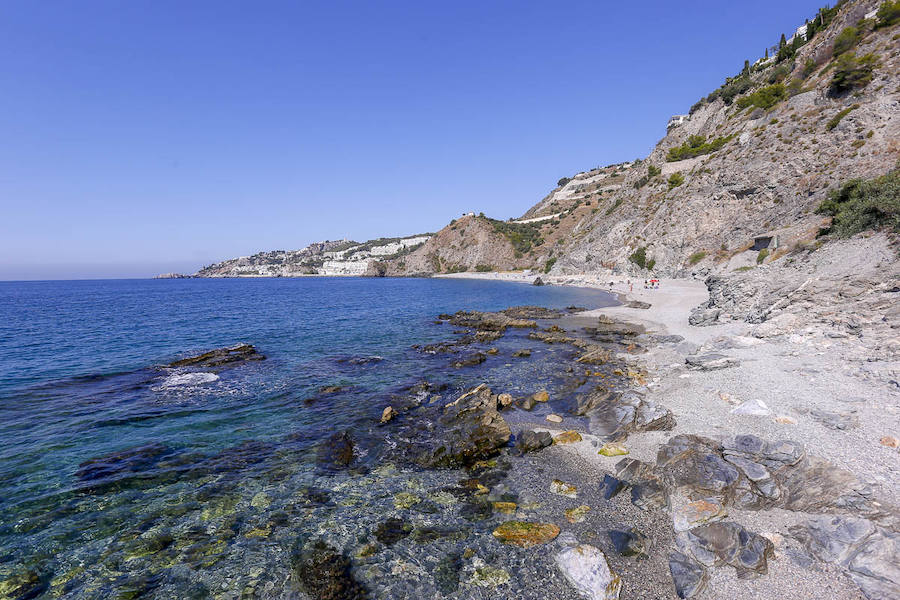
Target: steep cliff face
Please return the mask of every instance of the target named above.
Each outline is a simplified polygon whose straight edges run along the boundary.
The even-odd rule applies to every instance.
[[[850,179],[878,176],[893,168],[900,157],[900,121],[898,25],[875,28],[873,21],[859,21],[879,6],[878,0],[843,3],[832,20],[791,58],[750,70],[741,86],[748,88],[728,105],[721,95],[695,107],[687,122],[672,128],[645,160],[625,176],[622,188],[605,198],[591,221],[573,233],[554,268],[555,273],[594,271],[606,268],[638,275],[651,272],[638,264],[653,265],[652,272],[662,275],[684,274],[695,268],[729,270],[747,262],[756,235],[776,231],[780,248],[773,247],[764,261],[774,260],[797,243],[814,237],[823,220],[813,212],[830,190]],[[836,91],[832,81],[851,55],[857,59],[871,53],[876,58],[870,84]],[[834,57],[836,43],[848,27],[855,27],[857,42],[840,57]]]

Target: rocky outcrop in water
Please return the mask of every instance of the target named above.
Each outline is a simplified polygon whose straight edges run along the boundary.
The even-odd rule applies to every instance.
[[[364,600],[369,597],[365,589],[350,573],[351,562],[347,557],[320,539],[307,543],[294,551],[292,562],[294,576],[302,589],[314,600]]]
[[[243,363],[262,360],[266,358],[252,344],[239,344],[229,347],[212,350],[201,354],[180,359],[164,365],[169,368],[191,367],[202,368],[220,368],[236,366]]]

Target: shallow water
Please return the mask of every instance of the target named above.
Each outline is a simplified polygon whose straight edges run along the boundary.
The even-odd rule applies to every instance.
[[[473,368],[451,369],[446,355],[426,355],[410,346],[454,338],[451,325],[434,323],[437,314],[463,309],[496,310],[517,305],[597,307],[612,304],[610,296],[594,290],[465,280],[313,278],[262,280],[168,280],[0,283],[0,474],[5,492],[0,499],[0,582],[16,576],[37,597],[107,598],[116,597],[299,597],[291,578],[291,553],[299,538],[319,536],[351,555],[377,541],[376,526],[394,515],[415,527],[395,542],[378,544],[379,552],[356,560],[354,571],[377,597],[475,597],[492,594],[479,578],[477,560],[465,562],[454,590],[438,576],[458,553],[477,550],[524,582],[530,577],[552,578],[549,564],[498,551],[489,534],[498,517],[482,514],[482,505],[451,490],[468,472],[416,470],[390,461],[376,423],[391,393],[422,379],[446,385],[447,398],[484,380],[496,391],[524,395],[541,388],[559,389],[561,368],[572,359],[572,348],[540,344],[515,330],[490,345],[500,352]],[[222,370],[164,369],[155,367],[188,354],[241,342],[253,343],[268,359]],[[324,437],[345,428],[360,438],[356,467],[348,473],[321,473],[314,466],[314,448]],[[509,467],[502,461],[479,475],[505,489]],[[531,359],[510,358],[513,350],[532,348]],[[322,386],[343,386],[336,393],[318,394]]]

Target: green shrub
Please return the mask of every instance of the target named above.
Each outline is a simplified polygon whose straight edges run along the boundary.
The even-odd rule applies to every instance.
[[[669,176],[668,183],[669,189],[672,189],[681,185],[684,183],[684,177],[681,172],[674,172]]]
[[[661,173],[661,169],[658,167],[651,164],[651,165],[648,166],[648,177],[653,177],[657,176]]]
[[[792,65],[784,64],[780,64],[772,70],[768,77],[768,83],[771,84],[781,83],[789,76],[792,70]]]
[[[877,21],[876,28],[885,27],[893,25],[900,22],[900,0],[889,1],[889,0],[882,3],[877,12]]]
[[[807,59],[802,68],[800,75],[801,79],[805,80],[809,78],[815,71],[817,67],[816,63],[811,59]]]
[[[735,269],[733,270],[736,272],[745,272],[750,270],[754,268],[753,266],[743,266]]]
[[[513,223],[487,218],[496,232],[506,237],[513,246],[515,251],[514,256],[519,258],[530,251],[534,245],[539,245],[541,223]]]
[[[666,161],[671,162],[687,159],[711,153],[718,150],[734,137],[735,134],[723,137],[719,137],[710,142],[707,142],[705,136],[697,135],[692,135],[680,146],[671,148],[667,154]]]
[[[621,204],[623,200],[620,196],[615,202],[605,213],[606,216],[608,216],[614,212]]]
[[[545,264],[543,269],[544,273],[549,273],[557,261],[557,257],[552,257],[554,258],[549,258]]]
[[[853,110],[859,108],[859,104],[855,104],[842,110],[829,120],[826,125],[826,129],[829,131],[834,129],[840,122],[843,118]]]
[[[652,269],[655,264],[655,259],[648,259],[646,251],[646,247],[639,247],[629,256],[628,260],[642,269]]]
[[[849,237],[865,230],[887,228],[900,234],[900,169],[895,169],[885,175],[871,180],[855,179],[847,182],[841,188],[831,191],[827,199],[821,203],[815,211],[819,214],[825,214],[833,217],[831,226],[820,233],[825,234],[832,234],[838,237]]]
[[[493,265],[479,264],[475,267],[476,272],[491,272],[495,270],[495,268]]]
[[[834,61],[834,70],[830,86],[830,91],[834,96],[857,88],[863,88],[871,82],[874,68],[878,65],[877,57],[871,53],[858,57],[853,53],[844,53]]]
[[[836,57],[853,48],[859,42],[859,30],[853,26],[844,28],[836,37],[833,46],[833,55]]]
[[[569,183],[572,179],[568,177],[564,177],[560,179],[559,179],[557,183],[557,187],[562,187]]]
[[[759,252],[756,259],[757,264],[761,264],[769,254],[769,253],[768,249],[763,249],[759,251]]]
[[[746,96],[741,97],[737,102],[737,106],[741,108],[746,108],[749,106],[753,106],[764,109],[768,109],[787,97],[787,91],[785,86],[780,83],[764,87]]]
[[[695,265],[705,258],[708,254],[704,251],[699,251],[690,255],[688,259],[689,265]]]

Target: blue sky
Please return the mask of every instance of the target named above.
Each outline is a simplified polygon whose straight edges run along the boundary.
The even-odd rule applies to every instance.
[[[348,237],[359,240],[437,230],[463,211],[481,211],[498,218],[518,216],[547,193],[559,178],[591,167],[643,157],[665,133],[665,121],[716,87],[816,11],[821,0],[754,4],[723,2],[410,2],[48,1],[11,0],[0,8],[0,279],[140,277],[171,270],[190,272],[213,261],[263,250],[299,248],[314,240]]]

